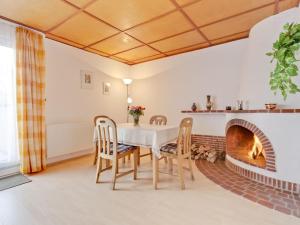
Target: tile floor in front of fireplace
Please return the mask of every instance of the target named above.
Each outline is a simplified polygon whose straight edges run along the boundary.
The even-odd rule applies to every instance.
[[[218,161],[215,163],[211,163],[207,161],[203,160],[197,160],[196,165],[201,172],[208,178],[217,184],[228,190],[249,200],[265,206],[269,208],[274,209],[283,213],[295,216],[300,218],[300,197],[299,195],[281,191],[276,189],[253,181],[239,175],[227,168],[224,161]]]

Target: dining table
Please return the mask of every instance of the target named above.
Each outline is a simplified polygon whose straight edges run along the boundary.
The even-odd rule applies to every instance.
[[[156,190],[157,188],[157,183],[159,178],[158,173],[158,162],[160,157],[160,148],[164,145],[168,143],[172,142],[176,140],[178,135],[179,127],[175,125],[164,125],[144,124],[142,123],[136,126],[132,123],[117,123],[117,133],[118,143],[123,144],[136,146],[151,149],[153,158],[152,162],[153,172],[153,185]],[[96,131],[94,134],[94,142],[96,139]]]

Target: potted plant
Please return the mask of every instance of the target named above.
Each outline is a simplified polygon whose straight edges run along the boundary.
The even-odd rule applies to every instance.
[[[128,114],[129,112],[129,115],[133,116],[134,124],[134,126],[138,126],[139,124],[139,117],[143,115],[144,115],[144,113],[145,107],[141,106],[130,106],[129,109]]]
[[[300,48],[300,24],[294,23],[288,23],[284,25],[283,30],[280,34],[278,40],[273,44],[273,48],[271,52],[265,53],[269,56],[272,57],[271,64],[274,60],[276,62],[276,66],[270,75],[270,83],[271,90],[275,92],[280,91],[285,101],[288,94],[295,94],[300,92],[299,86],[293,82],[293,78],[297,76],[299,70],[297,64],[296,53]]]

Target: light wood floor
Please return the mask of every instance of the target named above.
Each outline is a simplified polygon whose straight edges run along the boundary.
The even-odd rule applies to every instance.
[[[181,192],[176,176],[170,176],[160,172],[159,190],[153,191],[151,163],[143,160],[138,174],[139,180],[133,181],[131,175],[119,179],[116,185],[117,191],[111,191],[110,186],[111,174],[109,170],[100,178],[106,183],[95,184],[95,168],[92,164],[92,157],[88,156],[49,167],[46,171],[30,177],[33,182],[14,188],[0,192],[0,225],[7,225],[138,225],[170,225],[200,225],[265,225],[269,224],[276,225],[300,225],[300,220],[294,217],[283,214],[247,200],[221,188],[209,180],[194,167],[196,181],[192,182],[186,172],[186,190]],[[162,172],[166,171],[164,167],[164,161],[160,162]]]

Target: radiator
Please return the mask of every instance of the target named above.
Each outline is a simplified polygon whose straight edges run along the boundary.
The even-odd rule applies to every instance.
[[[50,160],[51,161],[58,161],[59,157],[69,158],[76,155],[76,153],[82,152],[91,151],[93,146],[93,126],[88,123],[80,122],[82,123],[65,123],[49,124],[46,126],[47,142],[47,155],[48,161],[52,158],[52,159],[57,158],[57,160]]]

